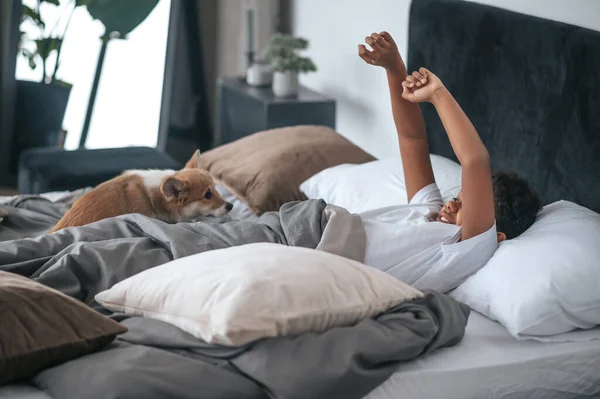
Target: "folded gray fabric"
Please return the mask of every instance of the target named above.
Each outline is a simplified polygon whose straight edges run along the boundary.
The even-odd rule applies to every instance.
[[[184,398],[283,398],[287,399],[330,398],[361,398],[388,378],[401,362],[408,361],[441,347],[454,345],[462,339],[469,312],[468,308],[439,293],[427,291],[424,298],[403,304],[373,319],[366,319],[352,327],[334,328],[323,333],[265,339],[241,348],[220,347],[203,342],[173,326],[160,321],[137,317],[125,319],[122,323],[130,330],[105,350],[76,359],[38,374],[32,381],[56,398]]]

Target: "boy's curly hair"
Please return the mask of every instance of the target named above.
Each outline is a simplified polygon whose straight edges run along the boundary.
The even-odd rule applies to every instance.
[[[495,205],[495,214],[497,231],[505,234],[508,240],[517,237],[530,227],[534,222],[538,214],[542,207],[542,203],[538,194],[529,184],[527,181],[521,178],[515,172],[501,171],[497,171],[492,174],[492,180]]]

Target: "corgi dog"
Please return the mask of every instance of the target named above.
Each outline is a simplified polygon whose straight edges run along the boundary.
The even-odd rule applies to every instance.
[[[234,206],[230,203],[225,201],[215,188],[214,180],[209,173],[198,168],[199,149],[197,150],[184,168],[178,171],[172,170],[129,170],[114,178],[99,185],[78,199],[68,211],[48,233],[52,233],[68,227],[81,226],[104,219],[126,214],[137,213],[169,223],[186,222],[193,220],[200,216],[221,216],[227,214]]]

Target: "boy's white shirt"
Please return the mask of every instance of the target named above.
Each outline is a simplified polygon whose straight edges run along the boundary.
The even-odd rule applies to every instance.
[[[461,242],[461,226],[434,221],[444,204],[438,186],[434,183],[421,189],[412,199],[409,204],[387,207],[359,213],[364,223],[367,239],[365,264],[383,271],[420,290],[433,289],[442,292],[451,291],[484,266],[493,255],[498,247],[495,223],[488,231]]]

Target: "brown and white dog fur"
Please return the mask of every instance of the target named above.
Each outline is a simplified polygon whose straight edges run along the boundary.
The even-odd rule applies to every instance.
[[[198,158],[201,152],[197,151],[181,171],[169,170],[127,170],[121,175],[99,185],[78,199],[71,208],[48,233],[52,233],[68,227],[81,226],[104,219],[126,214],[137,213],[170,223],[190,221],[200,216],[220,216],[229,212],[234,206],[222,198],[215,188],[214,181],[209,173],[198,168]]]

